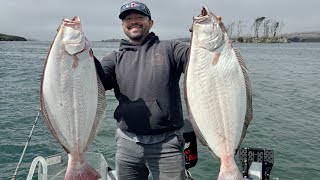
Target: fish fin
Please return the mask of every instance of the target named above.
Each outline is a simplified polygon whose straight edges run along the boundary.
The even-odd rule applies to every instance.
[[[62,148],[69,154],[70,154],[70,150],[63,145],[61,143]]]
[[[216,157],[218,159],[220,158],[214,153],[212,149],[208,146],[210,154],[214,157]]]
[[[208,146],[208,144],[205,139],[197,125],[192,115],[191,114],[189,118],[192,125],[194,131],[198,140],[200,141],[203,146]]]
[[[78,169],[76,169],[70,166],[67,167],[67,170],[65,175],[64,180],[97,180],[101,178],[101,175],[92,167],[89,164],[85,163],[82,168]]]
[[[224,24],[221,20],[221,18],[219,24],[219,25],[221,29],[221,30],[223,33],[227,33],[227,29]]]
[[[99,120],[103,119],[103,118],[105,114],[105,110],[107,105],[105,94],[105,89],[99,76],[97,72],[97,78],[98,92],[97,109],[91,132],[89,137],[88,140],[87,146],[85,147],[84,151],[87,151],[89,147],[89,146],[96,136],[101,125],[101,121]]]
[[[247,99],[247,103],[245,119],[242,132],[241,138],[238,147],[239,148],[241,143],[244,139],[246,134],[247,129],[250,123],[253,118],[253,114],[252,97],[252,84],[249,78],[248,73],[248,69],[246,65],[245,64],[244,60],[241,55],[239,50],[235,48],[234,50],[240,65],[245,79],[246,89]]]
[[[42,118],[47,127],[49,131],[53,136],[56,140],[60,141],[60,144],[61,142],[63,148],[64,148],[66,152],[70,152],[68,148],[68,144],[64,137],[63,137],[61,132],[56,128],[57,126],[55,121],[53,121],[54,117],[52,111],[51,113],[51,109],[47,107],[47,103],[46,99],[43,95],[43,91],[42,86],[43,86],[41,83],[40,101],[42,116]],[[64,140],[61,140],[62,139]]]
[[[238,60],[239,63],[242,69],[243,70],[249,71],[248,70],[248,69],[241,54],[240,55],[240,51],[236,48],[234,48],[234,51]]]
[[[93,61],[93,52],[91,48],[90,47],[89,53],[90,59],[91,57]]]

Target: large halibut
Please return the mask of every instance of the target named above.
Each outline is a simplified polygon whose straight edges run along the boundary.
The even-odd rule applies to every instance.
[[[192,29],[192,36],[190,54],[190,58],[186,69],[185,86],[185,97],[189,116],[197,135],[198,139],[210,149],[212,153],[220,159],[220,171],[218,179],[243,179],[242,175],[238,169],[234,159],[235,152],[244,136],[248,125],[252,118],[252,96],[251,83],[248,77],[247,70],[239,52],[234,50],[225,28],[216,16],[205,7],[203,7],[201,14],[194,18]],[[221,54],[217,51],[220,47],[222,48]]]
[[[42,76],[41,84],[40,99],[41,108],[45,123],[52,134],[61,144],[68,154],[68,164],[65,177],[66,180],[95,180],[101,177],[90,165],[86,163],[85,157],[85,153],[95,137],[106,107],[105,91],[96,71],[92,51],[88,42],[82,31],[80,18],[75,16],[72,20],[64,19],[59,28],[55,38],[51,46],[45,65]]]

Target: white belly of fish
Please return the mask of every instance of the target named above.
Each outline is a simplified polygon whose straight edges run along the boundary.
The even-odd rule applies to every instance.
[[[186,81],[186,89],[189,108],[189,112],[193,117],[200,131],[207,143],[210,149],[219,157],[221,157],[225,154],[233,154],[239,143],[246,112],[246,92],[244,76],[235,54],[233,50],[225,47],[221,55],[217,64],[213,66],[212,61],[214,56],[213,53],[201,48],[194,48],[191,54],[188,67]]]
[[[54,130],[56,130],[56,134],[62,145],[66,147],[68,150],[73,151],[82,152],[86,146],[92,129],[96,114],[98,97],[97,78],[95,67],[93,59],[89,61],[89,52],[83,52],[77,55],[78,60],[77,61],[74,56],[69,55],[59,47],[62,44],[54,44],[47,62],[44,74],[43,85],[43,97],[45,100],[46,111],[50,111],[48,114]]]

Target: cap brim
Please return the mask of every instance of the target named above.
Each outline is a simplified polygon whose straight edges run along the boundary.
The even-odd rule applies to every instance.
[[[149,15],[144,12],[140,10],[134,9],[128,9],[126,10],[121,13],[120,13],[119,17],[122,21],[130,12],[134,11],[140,14],[150,17]]]

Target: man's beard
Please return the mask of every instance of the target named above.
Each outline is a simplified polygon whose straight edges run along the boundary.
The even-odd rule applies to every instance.
[[[142,36],[143,38],[143,33],[133,33],[133,34],[129,32],[125,34],[132,40],[137,41],[141,40]]]

